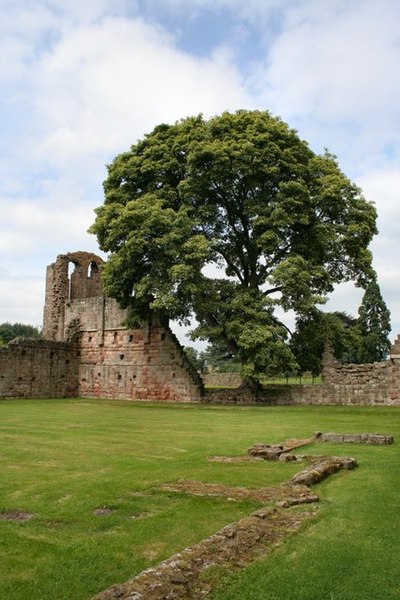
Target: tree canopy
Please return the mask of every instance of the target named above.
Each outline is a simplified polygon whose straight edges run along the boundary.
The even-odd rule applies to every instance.
[[[324,302],[336,283],[351,280],[363,287],[373,276],[369,244],[376,231],[376,213],[373,205],[365,200],[361,192],[341,171],[334,156],[326,152],[319,156],[283,121],[267,112],[241,110],[234,114],[228,113],[206,120],[201,116],[187,118],[173,125],[160,125],[124,153],[117,156],[108,168],[108,176],[104,184],[105,199],[90,230],[97,235],[100,247],[110,255],[104,269],[105,291],[130,309],[131,323],[141,321],[151,308],[163,310],[172,318],[187,322],[194,313],[198,323],[193,335],[225,347],[239,358],[244,375],[254,379],[260,374],[295,368],[295,360],[287,342],[287,329],[276,315],[277,308],[292,309],[299,315],[307,314],[316,304]]]
[[[390,319],[390,313],[382,297],[378,283],[372,280],[366,288],[359,311],[359,327],[361,336],[360,353],[360,362],[370,363],[385,360],[389,351],[391,345],[388,337],[391,330]]]
[[[35,326],[20,323],[16,323],[12,324],[8,322],[3,322],[5,323],[0,324],[0,346],[5,345],[17,337],[27,337],[36,338],[40,336],[39,330]]]

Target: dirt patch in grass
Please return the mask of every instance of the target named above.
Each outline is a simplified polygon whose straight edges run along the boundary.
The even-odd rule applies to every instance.
[[[304,485],[294,485],[289,483],[274,487],[270,487],[258,489],[251,489],[243,487],[231,487],[220,484],[203,483],[199,481],[183,480],[175,483],[163,484],[160,488],[165,491],[181,492],[193,495],[225,497],[232,500],[242,501],[243,500],[250,500],[264,504],[285,501],[292,504],[297,504],[314,502],[318,502],[318,496],[310,491],[308,487]]]
[[[115,509],[108,507],[100,507],[102,508],[98,508],[93,511],[93,514],[97,516],[108,516],[115,513],[116,511]]]
[[[261,462],[265,459],[259,457],[247,456],[213,456],[208,458],[208,462],[229,463],[246,463]]]
[[[0,513],[0,520],[12,521],[19,522],[24,522],[28,521],[32,519],[36,516],[34,513],[30,513],[23,511],[14,509],[16,510],[11,510]]]

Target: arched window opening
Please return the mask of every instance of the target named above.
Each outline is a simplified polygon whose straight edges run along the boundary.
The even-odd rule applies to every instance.
[[[96,262],[92,261],[89,265],[88,268],[87,278],[92,278],[96,276],[99,270],[98,264]]]
[[[72,293],[72,275],[76,269],[76,264],[73,262],[69,262],[68,265],[68,301],[71,301]]]

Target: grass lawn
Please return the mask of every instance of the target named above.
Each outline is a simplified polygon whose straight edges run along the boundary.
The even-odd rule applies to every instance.
[[[0,520],[0,600],[85,600],[114,583],[122,581],[247,514],[259,506],[250,502],[231,502],[226,499],[195,497],[159,491],[159,484],[184,479],[257,488],[277,484],[290,478],[300,467],[291,463],[210,463],[206,458],[213,455],[239,455],[256,442],[275,442],[294,437],[307,437],[315,431],[376,432],[395,435],[395,445],[382,447],[354,445],[313,444],[300,452],[352,455],[360,462],[358,470],[336,474],[315,488],[321,499],[317,515],[267,558],[236,574],[218,573],[220,587],[214,594],[215,600],[400,600],[400,521],[399,500],[400,478],[400,409],[347,407],[219,407],[90,400],[16,400],[0,402],[0,513],[23,511],[34,516],[29,521]],[[108,514],[95,515],[95,509],[108,508]]]

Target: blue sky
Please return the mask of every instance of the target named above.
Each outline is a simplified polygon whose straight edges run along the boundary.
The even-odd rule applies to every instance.
[[[377,204],[379,233],[371,246],[383,296],[392,314],[393,337],[400,332],[400,267],[399,254],[400,192],[400,2],[392,0],[186,0],[1,0],[0,51],[0,164],[2,176],[0,183],[0,321],[41,324],[44,296],[45,268],[60,253],[79,250],[98,251],[95,238],[86,232],[94,217],[93,209],[103,202],[102,183],[106,176],[106,164],[160,122],[170,122],[201,112],[206,116],[240,108],[269,110],[297,129],[317,153],[326,147],[337,156],[342,170],[363,189],[365,196]],[[362,294],[350,283],[338,288],[326,308],[356,314]]]

